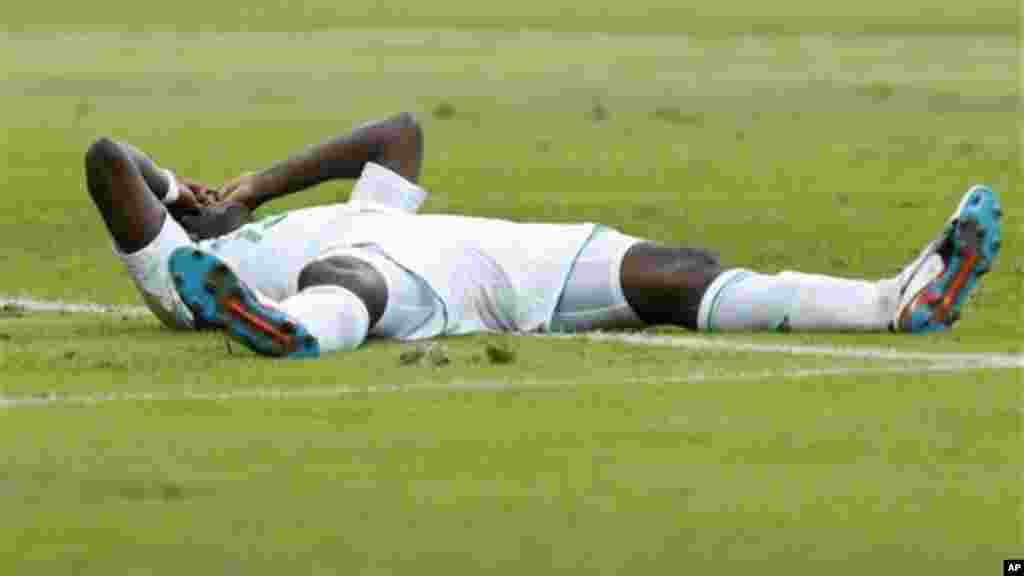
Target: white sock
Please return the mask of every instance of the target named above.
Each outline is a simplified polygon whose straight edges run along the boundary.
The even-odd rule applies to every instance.
[[[698,317],[698,329],[702,331],[882,331],[888,328],[898,304],[898,281],[894,279],[871,281],[847,279],[788,271],[773,275],[760,274],[748,270],[734,269],[721,274],[706,291],[701,302]]]
[[[328,285],[319,285],[307,288],[297,294],[282,301],[277,306],[301,323],[318,341],[321,353],[356,349],[366,338],[369,327],[369,313],[364,303],[356,294],[340,286]]]

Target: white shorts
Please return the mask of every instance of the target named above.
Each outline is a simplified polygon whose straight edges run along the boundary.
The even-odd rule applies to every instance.
[[[599,228],[576,258],[552,319],[550,331],[568,333],[602,329],[638,328],[644,325],[626,301],[621,284],[620,276],[622,260],[629,248],[642,240],[607,228]],[[337,249],[322,258],[345,256],[363,260],[379,271],[386,280],[388,299],[383,316],[370,331],[370,335],[403,340],[412,340],[437,336],[445,332],[445,309],[440,299],[426,282],[373,246]]]
[[[190,329],[194,326],[192,313],[184,304],[178,295],[169,271],[168,263],[172,252],[178,247],[195,245],[181,225],[168,214],[158,234],[148,245],[136,252],[129,254],[122,253],[114,242],[114,252],[124,264],[148,308],[167,326],[174,329]]]
[[[626,301],[621,284],[621,267],[624,256],[630,247],[643,240],[620,233],[613,229],[600,227],[584,247],[575,261],[556,308],[550,327],[551,332],[577,332],[604,329],[638,328],[644,325]]]

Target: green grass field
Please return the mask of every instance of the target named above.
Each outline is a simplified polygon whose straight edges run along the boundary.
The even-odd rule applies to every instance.
[[[740,343],[890,348],[896,353],[1021,353],[1024,343],[1019,61],[1018,4],[1007,0],[816,3],[809,0],[583,3],[525,0],[500,7],[453,0],[370,6],[330,2],[242,4],[186,1],[157,10],[116,0],[96,6],[36,1],[9,10],[0,37],[0,125],[6,137],[0,162],[0,296],[135,306],[139,301],[83,188],[82,157],[91,139],[105,134],[133,142],[182,174],[217,183],[372,118],[403,110],[415,111],[426,129],[425,210],[549,221],[596,220],[636,235],[717,249],[727,263],[769,271],[789,269],[869,278],[894,272],[934,234],[968,184],[989,182],[1006,205],[1003,254],[955,332],[933,336],[715,336],[708,350],[564,339],[473,337],[442,340],[448,365],[400,365],[409,345],[374,341],[362,351],[309,362],[272,362],[226,346],[218,335],[164,332],[153,318],[124,314],[55,314],[0,310],[0,574],[57,574],[500,573],[765,574],[997,574],[1003,558],[1023,556],[1020,445],[1021,369],[955,369],[942,362],[729,350]],[[329,185],[271,207],[280,209],[347,198],[349,185]],[[491,361],[493,348],[512,350],[510,362]]]

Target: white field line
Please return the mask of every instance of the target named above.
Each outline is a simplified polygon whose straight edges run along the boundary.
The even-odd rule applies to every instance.
[[[940,365],[962,365],[969,367],[999,369],[1024,369],[1024,354],[992,353],[963,353],[906,351],[876,347],[864,347],[790,344],[766,344],[706,337],[600,332],[574,335],[548,336],[560,338],[582,338],[594,341],[615,342],[638,345],[678,348],[693,350],[706,350],[812,356],[883,361],[932,363]]]
[[[420,392],[429,393],[471,392],[490,393],[512,390],[527,391],[555,391],[572,389],[580,385],[573,381],[541,381],[529,380],[517,381],[470,380],[456,381],[446,384],[347,386],[281,388],[277,387],[236,388],[220,391],[199,391],[188,389],[180,392],[150,391],[108,392],[65,394],[54,392],[26,395],[0,395],[0,409],[15,409],[55,407],[89,407],[117,403],[148,403],[182,401],[222,402],[242,400],[272,401],[309,400],[328,400],[371,395]],[[978,369],[978,367],[961,364],[913,365],[811,369],[769,370],[723,373],[693,372],[675,377],[654,379],[660,383],[677,384],[819,378],[833,376],[906,374],[929,373],[952,373]],[[637,378],[624,381],[625,384],[650,382],[651,379]]]
[[[1024,369],[1024,354],[990,353],[961,353],[905,351],[875,347],[850,347],[792,344],[768,344],[719,339],[712,337],[678,336],[626,333],[595,332],[575,335],[545,335],[540,337],[561,338],[583,338],[595,341],[614,342],[636,345],[678,348],[692,350],[706,350],[811,356],[882,361],[931,363],[945,366],[962,365],[966,368],[1011,369]],[[150,314],[146,308],[139,306],[115,306],[92,303],[73,303],[25,298],[0,297],[0,307],[12,307],[30,312],[47,312],[113,314],[140,316]]]
[[[0,309],[5,308],[30,312],[56,312],[70,314],[117,314],[133,316],[142,316],[150,313],[147,308],[140,306],[127,306],[107,305],[95,303],[70,303],[57,300],[41,300],[29,298],[9,297],[0,297]]]

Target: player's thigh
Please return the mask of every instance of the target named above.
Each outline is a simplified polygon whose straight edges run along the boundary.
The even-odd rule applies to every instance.
[[[552,332],[574,332],[591,330],[641,327],[643,323],[626,300],[623,290],[621,275],[623,259],[630,248],[643,241],[609,228],[599,228],[580,252],[573,265],[555,311],[550,328]]]
[[[621,278],[625,297],[639,317],[648,324],[672,324],[696,329],[699,306],[707,289],[722,270],[716,254],[703,249],[682,247],[669,247],[650,242],[643,242],[632,246],[622,261]]]

